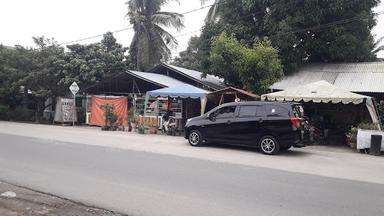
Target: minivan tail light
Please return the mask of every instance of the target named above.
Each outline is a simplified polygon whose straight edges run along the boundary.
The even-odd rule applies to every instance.
[[[301,124],[302,120],[301,118],[293,117],[292,116],[291,121],[293,125],[296,129],[300,129],[301,128]]]

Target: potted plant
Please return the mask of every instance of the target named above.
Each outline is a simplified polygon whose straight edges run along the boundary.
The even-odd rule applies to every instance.
[[[101,130],[117,130],[117,126],[116,123],[118,119],[118,117],[116,113],[115,112],[115,105],[105,104],[100,107],[104,110],[105,124],[105,126],[101,128],[103,129]]]
[[[138,126],[138,130],[139,134],[145,134],[145,128],[143,124],[141,124]]]
[[[358,127],[356,127],[352,126],[348,132],[346,133],[347,143],[351,148],[356,149],[357,143],[357,137]]]

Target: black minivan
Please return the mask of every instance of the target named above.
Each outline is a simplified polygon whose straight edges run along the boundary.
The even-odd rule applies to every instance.
[[[277,153],[281,150],[286,150],[292,147],[301,147],[305,146],[302,142],[304,131],[307,127],[303,115],[304,111],[302,106],[297,103],[252,101],[254,102],[237,102],[224,104],[217,107],[205,114],[201,116],[189,119],[185,126],[185,137],[192,146],[200,146],[207,142],[235,145],[249,146],[258,148],[265,154],[273,155]]]

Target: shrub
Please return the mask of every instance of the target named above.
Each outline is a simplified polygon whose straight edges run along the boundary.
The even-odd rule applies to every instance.
[[[378,129],[376,124],[370,123],[361,123],[356,127],[351,127],[351,129],[347,132],[346,137],[348,138],[350,146],[354,148],[356,146],[357,138],[358,129],[372,130],[376,130]]]
[[[0,120],[7,120],[9,119],[7,114],[9,110],[9,107],[5,105],[1,105],[0,103]]]
[[[9,120],[14,121],[34,121],[35,119],[35,111],[30,109],[27,109],[19,107],[14,110],[10,110],[7,112],[7,116]]]
[[[104,105],[102,105],[101,108],[104,109],[105,124],[107,124],[104,126],[112,126],[117,122],[118,118],[117,114],[115,112],[115,107],[114,105],[106,104]]]
[[[380,118],[382,126],[384,126],[384,102],[382,99],[378,105],[379,118]]]

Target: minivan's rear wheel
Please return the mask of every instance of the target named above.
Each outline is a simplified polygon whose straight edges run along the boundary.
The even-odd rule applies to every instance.
[[[260,139],[259,144],[260,149],[264,154],[271,155],[278,153],[280,149],[279,143],[278,143],[277,139],[272,136],[265,136]]]
[[[198,130],[193,130],[189,133],[188,140],[191,146],[201,146],[203,142],[203,138],[201,132]]]

